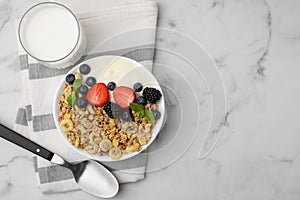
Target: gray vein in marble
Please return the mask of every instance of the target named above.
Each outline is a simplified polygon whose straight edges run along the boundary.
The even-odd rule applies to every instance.
[[[225,4],[225,0],[214,0],[211,7],[210,6],[210,10],[216,9],[220,9],[217,12],[216,17],[217,21],[223,26],[224,30],[228,33],[229,31],[225,23],[222,18],[222,13],[224,9]]]
[[[169,20],[168,20],[167,24],[168,24],[171,29],[177,28],[175,27],[177,26],[175,21],[171,19]]]
[[[227,127],[230,127],[230,115],[231,115],[239,108],[244,104],[245,104],[249,101],[246,100],[250,98],[246,97],[243,99],[241,99],[237,102],[232,105],[231,106],[227,111],[224,118],[224,122],[220,125]]]
[[[214,8],[218,6],[221,6],[223,9],[224,5],[224,0],[214,0],[212,3],[211,7],[209,8]]]
[[[225,62],[228,57],[228,55],[224,55],[220,56],[216,58],[214,58],[214,60],[215,64],[219,67],[217,68],[221,68],[225,66],[226,66]]]
[[[270,159],[274,162],[275,160],[275,162],[279,162],[284,163],[289,165],[293,165],[298,158],[299,158],[300,154],[300,152],[297,152],[292,158],[288,157],[290,158],[284,157],[286,158],[277,158],[276,156],[272,155],[270,155]]]
[[[0,26],[0,32],[9,21],[11,19],[8,17],[5,19],[6,18],[2,19],[2,22]]]
[[[7,54],[2,54],[0,57],[0,63],[6,62],[16,55],[16,52],[11,52]]]
[[[0,95],[5,95],[10,94],[19,93],[23,92],[23,90],[21,86],[19,87],[21,88],[9,88],[0,90]]]
[[[10,20],[10,18],[12,10],[9,3],[11,2],[8,0],[6,1],[4,1],[0,7],[1,12],[0,17],[0,32]]]
[[[206,148],[214,148],[211,143],[211,141],[218,141],[218,139],[222,133],[224,125],[224,121],[221,121],[216,127],[216,128],[210,131],[210,132],[205,139],[204,142],[201,147],[200,150],[198,159],[200,160],[207,159],[207,152],[211,151],[212,150],[207,151],[208,149]],[[201,152],[205,152],[204,154]]]
[[[233,113],[237,111],[237,109],[241,107],[243,104],[247,103],[247,99],[249,98],[244,98],[246,99],[241,99],[241,100],[235,103],[229,108],[225,114],[224,118],[219,123],[216,127],[216,128],[212,130],[210,135],[209,136],[206,140],[206,141],[210,141],[219,134],[222,134],[224,127],[229,128],[231,127],[230,118],[230,117]]]
[[[4,167],[2,166],[8,167],[9,165],[10,164],[14,162],[18,159],[24,159],[30,161],[28,160],[32,161],[33,160],[29,157],[24,155],[18,155],[20,156],[15,156],[11,158],[11,159],[6,162],[6,164],[1,164],[0,167]]]
[[[263,47],[261,48],[260,48],[253,53],[257,54],[263,52],[265,52],[265,48]]]
[[[230,114],[231,116],[233,112],[239,107],[240,107],[240,106],[242,102],[241,101],[233,105],[229,108],[225,114],[224,119],[215,130],[214,132],[217,133],[220,131],[223,126],[228,127],[230,127],[230,123],[229,118],[230,120]]]
[[[254,45],[255,43],[263,41],[264,39],[263,38],[257,39],[259,38],[255,39],[250,43],[249,42],[248,47],[250,47]]]
[[[14,55],[18,54],[16,52],[12,52],[12,53],[5,55],[2,57],[0,57],[0,63],[6,63],[6,68],[13,71],[14,72],[20,72],[21,68],[20,70],[20,66],[19,57]]]
[[[294,162],[294,160],[290,159],[282,159],[281,161],[288,164],[293,164]]]
[[[266,20],[268,28],[268,36],[264,52],[262,54],[259,58],[255,65],[256,67],[256,74],[255,79],[262,80],[265,78],[265,69],[266,69],[264,65],[262,64],[264,63],[269,52],[270,44],[271,44],[272,34],[272,17],[271,10],[270,6],[266,0],[264,0],[264,3],[267,8],[267,16]]]
[[[233,196],[237,193],[243,188],[247,185],[246,184],[252,179],[248,176],[245,176],[242,182],[237,186],[236,185],[236,189],[234,190],[232,190],[226,193],[225,194],[223,199],[233,199]]]
[[[300,152],[298,152],[291,158],[279,158],[273,155],[270,155],[270,159],[271,159],[273,164],[282,164],[282,163],[286,165],[290,168],[291,167],[295,167],[293,166],[295,162],[299,157],[300,156]],[[271,176],[267,175],[269,174],[263,170],[259,169],[257,170],[266,177],[268,182],[271,186],[277,193],[282,192],[281,189],[281,187],[277,184],[276,180],[272,180]],[[299,194],[299,191],[294,191],[298,194]]]
[[[14,57],[10,62],[7,67],[15,72],[20,72],[21,68],[20,70],[20,66],[19,57]]]
[[[204,161],[210,166],[214,166],[216,170],[216,174],[219,175],[223,166],[222,164],[215,160],[210,158],[208,158]]]
[[[7,194],[12,190],[10,189],[14,186],[13,185],[11,182],[7,181],[6,182],[0,182],[1,183],[2,183],[2,185],[0,189],[0,196],[3,196]]]
[[[259,170],[260,173],[266,177],[267,181],[270,185],[276,192],[280,192],[280,189],[277,184],[272,181],[269,175],[262,170]]]
[[[230,114],[232,111],[231,109],[231,111],[227,111],[225,115],[223,125],[227,127],[229,127],[230,126],[228,118]]]
[[[2,183],[0,190],[0,196],[3,196],[10,192],[10,190],[13,186],[22,187],[18,185],[16,185],[12,182],[9,174],[7,174],[9,180],[4,181],[0,182]],[[4,164],[0,165],[0,168],[6,168],[8,172],[10,167],[16,160],[20,159],[24,159],[29,161],[32,162],[32,159],[27,156],[21,155],[19,156],[15,156],[13,157]]]
[[[288,37],[286,36],[287,39],[294,40],[299,40],[300,39],[300,35],[296,35]]]
[[[10,180],[4,180],[6,181],[1,181],[0,184],[1,182],[0,192],[0,196],[7,194],[10,190],[10,189],[13,185]],[[6,168],[6,171],[8,167],[8,163],[0,165],[0,170],[2,167],[5,171]],[[10,159],[12,160],[15,158]]]

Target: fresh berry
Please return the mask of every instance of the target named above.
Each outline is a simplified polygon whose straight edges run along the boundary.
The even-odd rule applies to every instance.
[[[142,91],[143,87],[144,86],[140,83],[138,82],[134,84],[133,88],[135,92],[138,92]]]
[[[79,71],[80,73],[85,75],[89,73],[91,69],[89,65],[85,64],[84,64],[79,67]]]
[[[133,121],[133,117],[132,113],[130,109],[124,109],[122,115],[122,119],[125,121]]]
[[[104,104],[103,108],[107,115],[111,118],[116,118],[120,117],[122,109],[115,103],[111,102],[108,102]]]
[[[140,104],[145,106],[147,104],[147,100],[142,96],[138,96],[140,97],[137,97],[136,103]]]
[[[131,88],[125,86],[122,86],[115,88],[113,92],[113,96],[116,103],[122,108],[128,108],[130,103],[135,102],[136,98],[136,94],[135,93]]]
[[[86,95],[89,89],[88,88],[86,85],[81,85],[78,90],[79,92],[80,93],[84,95]]]
[[[146,87],[143,91],[143,95],[146,99],[147,100],[151,103],[155,103],[160,99],[162,95],[160,91],[154,88]]]
[[[88,77],[86,80],[86,84],[91,87],[92,86],[95,84],[96,84],[96,79],[93,77]]]
[[[99,107],[104,105],[109,99],[109,93],[107,88],[105,84],[103,83],[96,83],[98,84],[94,84],[89,90],[87,94],[87,98],[88,102],[92,105],[97,106]]]
[[[157,110],[152,110],[154,117],[155,120],[160,119],[161,115],[161,113]]]
[[[111,91],[113,91],[115,88],[116,87],[116,83],[114,82],[109,82],[107,85],[108,89]]]
[[[85,98],[77,98],[76,101],[76,105],[80,108],[85,108],[87,106],[88,102]]]
[[[66,77],[66,82],[70,84],[74,84],[73,83],[75,80],[75,75],[73,74],[68,74]]]

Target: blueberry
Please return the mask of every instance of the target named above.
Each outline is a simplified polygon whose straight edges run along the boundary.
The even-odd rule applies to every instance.
[[[92,86],[95,84],[96,84],[96,79],[93,77],[88,77],[86,80],[86,84],[91,87]]]
[[[80,66],[79,69],[80,73],[85,75],[89,73],[91,69],[89,65],[85,64],[84,64]]]
[[[75,75],[73,74],[68,74],[66,77],[66,82],[70,84],[74,84],[73,83],[75,80]]]
[[[79,92],[80,93],[84,95],[87,94],[88,90],[89,90],[87,86],[83,85],[81,85],[78,90]]]
[[[143,87],[144,86],[140,83],[138,82],[134,84],[133,88],[135,92],[138,92],[142,91]]]
[[[147,104],[147,100],[142,96],[137,97],[136,103],[137,101],[137,103],[145,106]]]
[[[132,113],[131,115],[130,110],[126,110],[124,111],[123,111],[122,115],[122,119],[125,121],[132,121],[133,120],[132,117]]]
[[[111,91],[113,91],[115,89],[116,85],[116,83],[111,81],[111,83],[110,81],[107,85],[107,88]]]
[[[88,101],[84,98],[80,98],[76,99],[76,104],[79,108],[83,108],[87,107]]]
[[[152,110],[155,120],[160,119],[161,115],[161,113],[157,110]]]

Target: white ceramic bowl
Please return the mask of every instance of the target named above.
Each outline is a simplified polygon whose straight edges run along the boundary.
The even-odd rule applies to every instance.
[[[150,72],[143,66],[139,63],[131,59],[123,57],[117,56],[100,56],[85,61],[79,64],[69,71],[67,74],[72,73],[78,70],[80,65],[84,64],[88,64],[91,68],[91,72],[87,75],[83,75],[84,79],[88,77],[88,76],[92,76],[96,78],[98,82],[103,82],[106,84],[110,81],[116,82],[117,86],[127,86],[132,88],[133,84],[137,82],[141,82],[145,87],[149,86],[154,87],[162,92],[162,89],[156,79],[151,72]],[[77,153],[82,155],[89,159],[92,159],[100,161],[114,161],[107,155],[92,155],[83,150],[72,145],[69,141],[65,134],[61,129],[58,120],[59,113],[58,108],[58,103],[60,99],[61,95],[63,91],[63,87],[65,83],[65,76],[58,86],[55,96],[54,100],[53,113],[54,120],[57,128],[66,144],[67,145],[74,149],[74,153]],[[142,146],[141,151],[124,154],[122,156],[118,161],[130,158],[138,154],[144,150],[154,141],[164,124],[165,120],[165,108],[164,97],[163,92],[162,96],[158,103],[158,108],[161,113],[161,118],[157,120],[156,124],[152,130],[152,135],[151,139],[148,144]],[[112,97],[112,93],[110,91],[110,98]]]

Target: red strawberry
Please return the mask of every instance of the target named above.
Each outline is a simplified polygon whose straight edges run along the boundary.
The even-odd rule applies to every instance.
[[[130,88],[125,86],[121,86],[116,88],[113,90],[113,96],[115,101],[120,107],[124,108],[128,108],[130,103],[135,102],[136,98],[136,96],[135,92]]]
[[[103,83],[96,83],[90,88],[87,94],[87,99],[90,104],[96,106],[100,107],[104,105],[109,99],[109,93],[107,88],[105,84]]]

